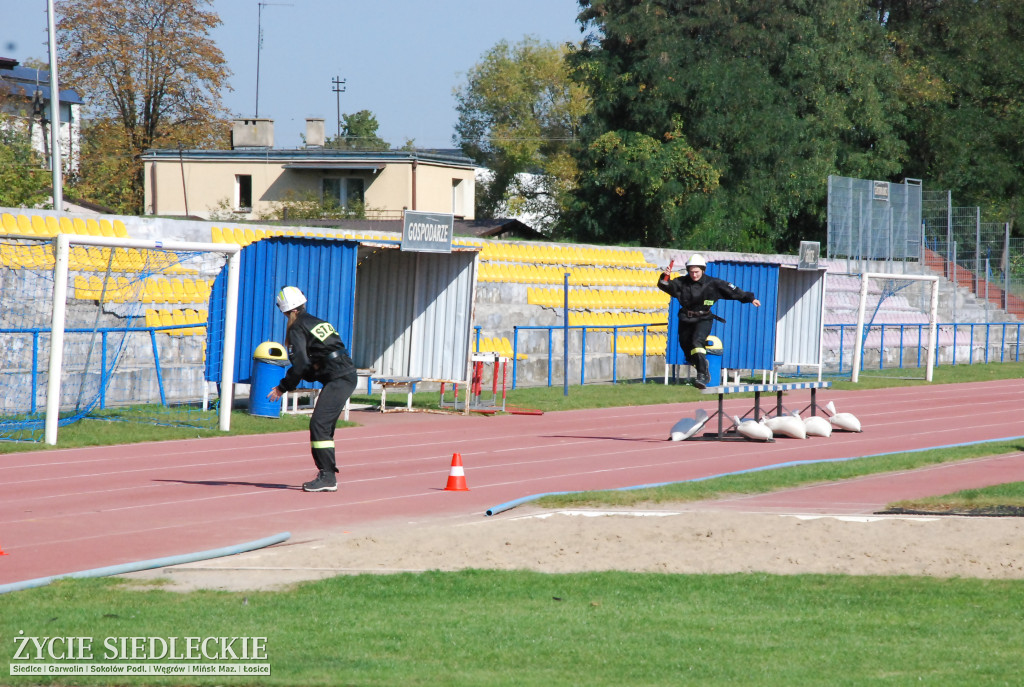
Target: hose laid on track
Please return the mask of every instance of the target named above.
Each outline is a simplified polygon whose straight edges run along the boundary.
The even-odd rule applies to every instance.
[[[199,552],[99,568],[0,585],[0,594],[43,586],[59,579],[109,576],[193,562],[243,553],[283,542],[290,538],[290,532],[285,532],[243,544]]]

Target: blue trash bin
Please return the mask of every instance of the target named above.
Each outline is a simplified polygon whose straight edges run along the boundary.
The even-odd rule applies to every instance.
[[[724,349],[721,339],[715,336],[709,336],[705,346],[710,382],[709,386],[717,386],[721,385],[722,357]]]
[[[283,368],[288,365],[287,353],[282,345],[272,341],[260,343],[253,354],[253,366],[250,386],[249,403],[249,414],[257,416],[279,418],[282,404],[280,399],[271,403],[266,396],[281,380],[284,375]]]

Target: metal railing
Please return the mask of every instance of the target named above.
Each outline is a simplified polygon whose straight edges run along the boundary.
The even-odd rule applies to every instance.
[[[200,323],[147,327],[65,328],[65,334],[100,334],[99,389],[98,408],[106,409],[106,395],[108,383],[114,369],[109,363],[108,346],[108,335],[113,334],[123,334],[127,337],[133,334],[149,334],[156,377],[162,405],[168,405],[161,366],[159,349],[156,334],[188,329],[198,329],[207,327],[207,322]],[[50,328],[1,328],[0,334],[30,336],[32,341],[29,373],[29,377],[32,388],[29,412],[35,414],[38,410],[35,389],[39,388],[39,379],[42,372],[41,366],[45,367],[48,363],[40,357],[40,340],[44,334],[49,340],[51,332]],[[11,393],[3,388],[3,370],[0,370],[0,393]],[[68,370],[69,375],[75,372]]]
[[[936,351],[949,350],[946,362],[937,355],[935,365],[979,364],[1011,362],[1021,362],[1023,322],[986,323],[970,322],[938,323],[939,342]],[[927,345],[927,323],[882,323],[865,325],[864,338],[877,334],[878,345],[873,344],[866,350],[898,349],[894,362],[879,354],[877,369],[902,369],[919,368],[924,365]],[[580,365],[579,384],[586,384],[587,354],[586,340],[588,332],[612,332],[612,374],[610,379],[597,380],[618,383],[618,353],[618,334],[620,330],[642,330],[644,342],[641,358],[641,380],[646,383],[648,376],[647,334],[650,329],[666,327],[663,322],[624,326],[602,325],[575,325],[567,328],[580,331],[579,348],[570,358]],[[520,333],[538,330],[546,331],[547,387],[552,386],[554,369],[555,333],[567,330],[564,325],[514,326],[512,334],[513,359],[512,364],[512,389],[516,388],[518,381],[518,361],[520,350]],[[838,344],[835,348],[837,359],[825,368],[832,374],[851,373],[856,324],[836,324],[823,327],[825,332],[838,332]],[[475,326],[477,343],[480,337],[480,326]],[[862,359],[861,369],[868,369]]]

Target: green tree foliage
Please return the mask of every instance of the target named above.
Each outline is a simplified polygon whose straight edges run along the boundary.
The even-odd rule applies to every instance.
[[[390,149],[390,144],[377,135],[379,125],[376,116],[368,110],[362,110],[358,112],[342,116],[343,125],[340,137],[328,138],[325,147],[346,150],[386,151]]]
[[[594,97],[593,116],[583,128],[587,153],[581,158],[581,181],[572,212],[566,217],[565,230],[588,238],[622,242],[658,239],[658,244],[739,250],[777,250],[802,239],[823,238],[826,183],[829,174],[886,178],[899,172],[905,149],[895,127],[902,122],[897,79],[889,63],[885,33],[877,21],[870,21],[861,0],[780,0],[770,3],[741,0],[581,0],[580,19],[591,33],[569,60]],[[607,132],[632,132],[676,149],[691,148],[690,178],[677,179],[667,213],[664,191],[647,187],[663,183],[664,174],[649,180],[626,160],[604,161],[592,155],[592,144]],[[617,165],[632,173],[632,183],[597,205],[595,200],[613,189],[586,186],[603,178],[587,166]],[[652,235],[651,220],[667,224]],[[717,186],[706,181],[717,176]]]
[[[221,23],[217,14],[207,11],[209,0],[140,0],[134,3],[117,0],[58,0],[58,32],[62,83],[77,90],[86,102],[90,122],[83,130],[82,173],[74,182],[76,194],[126,212],[142,213],[143,167],[140,156],[146,149],[162,147],[225,147],[229,130],[219,96],[230,74],[222,54],[209,37],[209,32]]]
[[[932,189],[952,190],[958,205],[980,205],[1001,219],[1013,220],[1019,234],[1024,218],[1024,109],[1024,3],[989,0],[950,0],[923,2],[919,0],[875,0],[876,17],[888,30],[904,79],[903,94],[910,108],[903,134],[910,147],[904,173],[921,179]]]
[[[49,202],[52,173],[45,169],[30,144],[27,127],[17,118],[0,112],[0,207],[33,207]]]
[[[589,110],[589,98],[583,85],[570,79],[565,59],[566,48],[527,37],[518,43],[498,42],[468,73],[466,83],[455,91],[459,116],[453,141],[471,158],[491,171],[491,175],[477,186],[476,215],[481,218],[512,214],[529,215],[538,230],[552,225],[567,201],[567,193],[575,186],[577,169],[569,148],[577,135],[582,116]]]

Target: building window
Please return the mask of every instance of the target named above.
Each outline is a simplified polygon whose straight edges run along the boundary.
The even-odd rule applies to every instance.
[[[464,217],[467,215],[466,208],[466,189],[467,185],[462,179],[452,178],[452,214],[459,217]]]
[[[365,180],[361,178],[323,178],[322,183],[324,205],[334,202],[340,207],[346,207],[352,202],[364,203],[365,187]]]
[[[236,210],[246,212],[250,212],[252,208],[252,175],[236,175]]]

